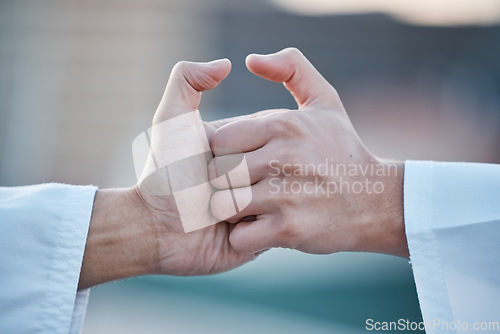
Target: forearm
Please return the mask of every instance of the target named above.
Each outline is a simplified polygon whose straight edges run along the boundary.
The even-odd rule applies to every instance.
[[[157,255],[155,231],[152,224],[145,217],[149,216],[145,208],[140,205],[141,199],[133,189],[111,189],[109,190],[99,190],[96,195],[83,260],[78,288],[83,289],[110,281],[135,276],[155,273],[157,269]]]

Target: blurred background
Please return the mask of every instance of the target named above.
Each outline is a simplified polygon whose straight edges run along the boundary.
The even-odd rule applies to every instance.
[[[270,108],[295,108],[293,100],[280,84],[265,82],[249,73],[243,64],[246,54],[274,52],[291,45],[299,48],[337,89],[356,129],[367,146],[379,156],[403,159],[427,159],[500,163],[500,0],[453,1],[335,0],[128,0],[48,1],[0,0],[0,186],[11,186],[47,182],[93,184],[102,187],[130,186],[135,183],[131,144],[136,135],[148,128],[173,65],[179,60],[206,61],[226,56],[234,63],[231,75],[215,90],[205,93],[200,110],[205,121]],[[287,250],[272,250],[246,266],[224,274],[202,278],[144,277],[107,284],[93,289],[83,333],[364,333],[366,318],[377,321],[422,320],[410,266],[406,259],[374,254],[337,254],[319,257]]]

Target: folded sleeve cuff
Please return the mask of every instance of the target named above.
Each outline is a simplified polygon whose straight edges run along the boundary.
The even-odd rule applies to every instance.
[[[96,188],[91,186],[74,186],[59,184],[43,184],[34,186],[16,187],[0,187],[0,266],[1,270],[0,281],[0,333],[50,333],[63,334],[80,332],[88,297],[88,289],[77,293],[77,289]]]
[[[439,259],[435,237],[432,230],[432,201],[433,163],[424,161],[406,161],[405,166],[404,195],[404,213],[406,234],[412,267],[424,323],[431,322],[435,319],[451,322],[453,318],[450,313],[450,306],[443,274]]]
[[[82,326],[89,294],[89,290],[84,290],[76,293],[77,289],[91,216],[96,188],[76,186],[70,187],[62,186],[61,192],[64,197],[63,206],[59,208],[61,216],[52,265],[52,271],[49,286],[45,323],[46,328],[50,328],[49,332],[58,333],[63,323],[64,333],[79,333]]]
[[[405,166],[404,195],[404,205],[405,227],[413,272],[423,318],[427,334],[440,333],[449,333],[500,332],[500,255],[500,165],[479,163],[459,163],[416,161],[406,161]]]

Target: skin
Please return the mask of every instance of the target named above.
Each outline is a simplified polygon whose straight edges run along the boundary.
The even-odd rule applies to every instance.
[[[203,275],[219,273],[234,268],[254,259],[257,255],[236,252],[229,242],[229,234],[233,226],[229,223],[223,222],[194,232],[184,233],[173,195],[158,195],[143,177],[134,188],[100,190],[96,193],[79,283],[79,290],[106,282],[127,277],[150,274],[183,275]],[[209,63],[200,63],[180,62],[174,67],[162,99],[153,119],[153,124],[157,124],[169,118],[183,113],[197,110],[201,99],[201,92],[215,88],[230,72],[231,65],[228,60],[219,60]],[[205,129],[209,138],[217,128],[235,119],[205,123]],[[160,151],[161,144],[152,135],[153,150]]]
[[[231,180],[235,197],[245,187],[251,187],[252,199],[247,207],[226,221],[236,224],[230,235],[230,243],[237,251],[250,254],[274,247],[282,247],[296,249],[304,252],[325,254],[342,251],[365,251],[385,253],[408,257],[403,215],[403,183],[404,163],[381,160],[370,153],[361,141],[351,123],[336,91],[297,49],[289,48],[272,55],[250,55],[246,61],[248,69],[253,73],[267,80],[284,83],[285,88],[293,95],[298,105],[298,110],[283,110],[252,119],[243,119],[221,126],[211,137],[211,147],[216,157],[209,164],[210,177],[214,178],[230,169],[236,155],[243,153],[248,164],[250,179],[236,176]],[[300,166],[324,164],[327,159],[343,166],[354,164],[363,168],[372,166],[392,171],[382,174],[370,173],[366,175],[340,175],[336,173],[321,173],[317,168],[306,174]],[[327,184],[346,182],[351,185],[357,182],[374,184],[383,185],[382,193],[349,191],[330,193],[312,190],[311,181]],[[212,194],[211,205],[212,214],[216,217],[227,217],[228,186],[211,182],[221,190]],[[297,191],[286,190],[284,186],[276,188],[277,183],[281,185],[295,183]],[[253,217],[253,221],[241,221]]]
[[[190,233],[184,233],[174,198],[169,195],[160,195],[151,187],[150,178],[142,178],[133,188],[99,190],[96,194],[80,276],[79,290],[114,280],[148,274],[186,275],[207,275],[229,270],[254,259],[263,251],[272,247],[286,247],[312,253],[331,253],[341,251],[366,251],[387,253],[408,257],[403,216],[403,163],[378,159],[365,148],[352,126],[335,89],[324,79],[297,49],[286,49],[275,54],[265,56],[251,55],[247,58],[247,66],[251,72],[271,81],[282,82],[298,102],[298,110],[269,110],[250,115],[205,124],[205,130],[215,157],[208,166],[209,177],[214,178],[230,168],[235,154],[244,154],[248,164],[250,178],[231,178],[235,194],[243,187],[251,187],[252,198],[249,205],[236,215],[225,221]],[[394,176],[368,176],[370,182],[382,182],[385,190],[380,194],[334,194],[306,193],[292,194],[271,192],[271,178],[304,184],[312,179],[328,182],[339,182],[338,175],[293,175],[299,164],[323,164],[326,158],[332,158],[337,164],[382,165],[394,164],[398,169]],[[180,62],[174,67],[163,97],[153,119],[153,125],[180,114],[197,110],[201,99],[201,92],[215,88],[229,73],[231,66],[227,59],[209,63]],[[220,190],[212,195],[210,207],[214,217],[228,217],[226,208],[233,203],[226,203],[228,189],[214,183]],[[161,152],[161,142],[152,134],[152,151]],[[367,178],[345,176],[348,182],[362,181]],[[269,163],[277,159],[278,175]]]

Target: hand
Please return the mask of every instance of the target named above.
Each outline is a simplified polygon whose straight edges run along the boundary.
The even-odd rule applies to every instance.
[[[335,90],[297,49],[286,49],[275,54],[267,55],[250,55],[246,60],[248,69],[255,74],[271,81],[283,82],[298,104],[298,110],[285,110],[255,118],[238,120],[218,128],[211,138],[211,144],[215,157],[208,166],[211,180],[231,169],[239,154],[244,154],[250,173],[250,185],[245,178],[232,178],[232,186],[235,194],[250,186],[252,197],[249,206],[226,221],[236,224],[230,235],[230,244],[240,252],[253,253],[273,247],[292,248],[311,253],[330,253],[340,251],[370,251],[408,256],[403,219],[402,187],[403,183],[403,164],[399,162],[389,162],[378,159],[367,150],[356,133]],[[229,193],[227,185],[212,181],[212,185],[220,189],[212,195],[211,209],[214,217],[227,217]],[[255,217],[254,221],[248,221],[248,217]]]
[[[181,221],[177,204],[169,189],[173,185],[157,167],[174,156],[182,156],[187,148],[199,145],[200,137],[206,134],[186,132],[186,128],[190,128],[196,125],[184,124],[168,133],[163,132],[169,127],[163,126],[164,122],[182,115],[190,115],[197,110],[201,99],[201,92],[215,88],[230,72],[230,63],[227,59],[207,63],[197,63],[181,62],[174,67],[162,100],[154,116],[151,140],[150,155],[142,176],[137,185],[132,189],[99,190],[96,197],[80,278],[79,288],[84,288],[116,279],[147,274],[192,275],[213,274],[231,269],[255,258],[255,254],[242,254],[235,251],[229,242],[229,235],[232,225],[224,222],[185,234]],[[207,193],[202,193],[193,199],[193,211],[204,205],[208,213],[211,190]],[[197,166],[190,166],[186,173],[197,171],[208,180],[206,173],[208,160],[197,159]],[[209,137],[225,121],[206,125],[207,133]]]

